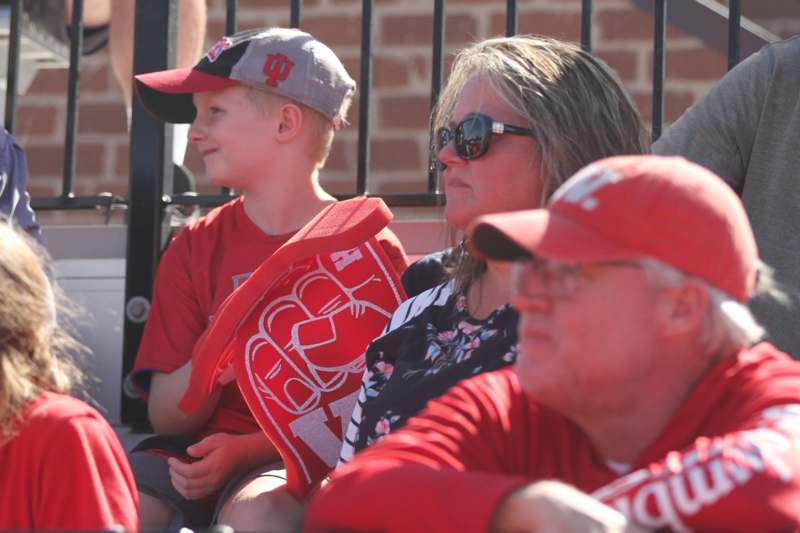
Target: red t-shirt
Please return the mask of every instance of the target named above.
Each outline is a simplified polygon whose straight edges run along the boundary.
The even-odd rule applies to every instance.
[[[527,398],[521,391],[513,368],[487,373],[461,383],[433,402],[407,425],[361,453],[333,475],[332,480],[313,499],[304,519],[307,530],[438,531],[487,531],[494,510],[508,492],[536,480],[557,478],[620,510],[634,522],[652,530],[749,531],[795,531],[800,523],[800,363],[764,343],[724,360],[704,376],[661,434],[632,466],[632,472],[622,477],[612,471],[581,429],[557,413]]]
[[[107,529],[120,524],[128,531],[139,531],[137,490],[125,455],[113,430],[98,412],[79,400],[59,394],[45,393],[25,407],[18,434],[0,447],[0,530],[25,530],[38,529],[84,530]]]
[[[146,398],[151,371],[170,373],[189,362],[195,344],[205,330],[221,303],[262,263],[294,234],[275,236],[267,235],[251,221],[244,211],[243,198],[239,197],[211,211],[205,216],[184,228],[173,240],[160,260],[153,293],[152,305],[132,374],[133,382]],[[250,413],[234,381],[224,388],[215,412],[201,433],[205,435],[218,432],[242,434],[258,432],[260,428]],[[408,260],[398,238],[386,228],[377,237],[399,274],[407,267]]]

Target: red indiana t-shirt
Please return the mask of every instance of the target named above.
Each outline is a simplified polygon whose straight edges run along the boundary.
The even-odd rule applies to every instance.
[[[244,211],[243,198],[239,197],[211,211],[207,215],[188,225],[174,238],[160,260],[154,288],[151,308],[131,378],[137,389],[146,397],[149,386],[149,378],[153,371],[168,373],[175,371],[190,360],[195,344],[207,327],[221,303],[282,245],[292,237],[293,233],[276,236],[267,235],[251,221]],[[214,413],[201,434],[206,435],[218,432],[245,434],[261,431],[246,405],[235,381],[225,386]],[[399,274],[406,268],[408,260],[398,239],[391,231],[385,229],[376,236]]]
[[[657,439],[637,459],[628,475],[615,474],[580,428],[555,411],[543,407],[522,393],[513,367],[484,374],[456,385],[402,428],[353,457],[312,500],[303,520],[306,531],[354,530],[397,532],[416,530],[473,532],[486,531],[497,506],[509,492],[537,480],[556,479],[574,486],[622,512],[635,523],[653,531],[727,531],[734,532],[797,531],[800,524],[800,364],[765,342],[721,361],[703,377]]]
[[[116,525],[122,525],[126,531],[135,532],[139,529],[137,489],[125,455],[113,430],[97,411],[77,399],[53,393],[45,393],[24,408],[18,433],[7,443],[0,445],[0,530],[107,530]]]

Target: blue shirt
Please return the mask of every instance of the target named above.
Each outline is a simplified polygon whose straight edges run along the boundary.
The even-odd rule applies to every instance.
[[[40,228],[30,204],[30,197],[26,190],[27,176],[27,165],[24,153],[12,135],[7,132],[4,128],[0,128],[0,212],[8,216],[14,225],[24,229],[30,236],[38,241],[42,240]]]

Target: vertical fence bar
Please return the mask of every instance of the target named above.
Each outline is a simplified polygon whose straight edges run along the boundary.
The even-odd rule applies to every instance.
[[[10,7],[11,11],[8,48],[5,109],[4,122],[5,128],[10,133],[14,133],[16,122],[16,102],[18,86],[18,77],[20,54],[20,43],[21,31],[20,24],[22,9],[22,0],[12,0]]]
[[[652,113],[652,140],[655,141],[660,137],[663,125],[665,64],[666,32],[666,0],[655,0],[654,17],[654,46],[653,69],[653,90]]]
[[[302,0],[291,0],[291,8],[290,23],[290,27],[295,28],[300,28],[301,23],[302,19]]]
[[[238,0],[226,0],[226,12],[225,35],[231,35],[237,32],[237,16]]]
[[[592,17],[593,9],[592,0],[582,0],[581,21],[581,48],[585,51],[591,53],[592,49]]]
[[[507,0],[506,19],[506,36],[510,37],[516,35],[518,32],[518,19],[517,0]]]
[[[372,42],[372,4],[372,0],[363,0],[362,7],[362,17],[360,73],[359,123],[357,177],[356,190],[357,194],[362,195],[367,193],[367,177],[369,169],[370,155],[369,114],[370,104],[370,93],[372,82],[371,46]]]
[[[62,187],[61,198],[66,199],[72,197],[73,185],[76,166],[76,149],[78,118],[78,102],[80,90],[80,65],[83,42],[83,31],[82,27],[83,11],[83,0],[73,0],[72,10],[70,54],[67,105]]]
[[[172,191],[172,129],[148,113],[138,99],[134,99],[131,124],[129,198],[125,290],[125,314],[123,338],[123,375],[127,375],[132,369],[150,307],[150,301],[158,258],[169,228],[164,222],[162,199],[165,190]],[[136,0],[135,15],[133,69],[135,74],[171,68],[174,64],[175,50],[175,31],[177,15],[177,0]],[[129,392],[122,394],[121,418],[124,423],[141,424],[146,421],[146,406]]]
[[[729,0],[728,35],[728,71],[736,66],[740,60],[740,36],[741,14],[741,0]]]
[[[434,6],[433,29],[431,96],[431,110],[433,110],[438,100],[443,80],[445,27],[445,18],[446,0],[435,0]],[[437,156],[434,150],[432,150],[428,174],[428,183],[427,192],[432,193],[437,192],[437,172],[433,163]],[[434,133],[431,128],[430,135],[432,141]]]
[[[225,35],[232,35],[236,33],[238,25],[237,18],[238,0],[226,0],[226,10],[225,31]],[[234,191],[228,187],[221,187],[221,194],[223,195],[234,196]]]

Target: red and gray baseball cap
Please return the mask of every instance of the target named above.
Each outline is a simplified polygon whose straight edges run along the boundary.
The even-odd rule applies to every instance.
[[[192,123],[196,112],[192,98],[192,93],[205,92],[240,85],[245,85],[284,96],[318,111],[329,118],[336,127],[341,122],[345,102],[354,94],[356,84],[332,50],[309,34],[295,29],[273,28],[245,31],[220,39],[194,67],[161,71],[135,76],[136,90],[145,107],[161,120],[171,123]]]
[[[480,257],[501,260],[511,260],[531,256],[574,263],[630,259],[649,256],[687,274],[701,279],[742,302],[746,302],[755,285],[758,261],[757,249],[751,227],[740,199],[719,177],[702,167],[679,157],[641,156],[621,156],[601,160],[586,167],[573,176],[555,192],[547,208],[488,215],[475,219],[468,229],[471,249]]]

